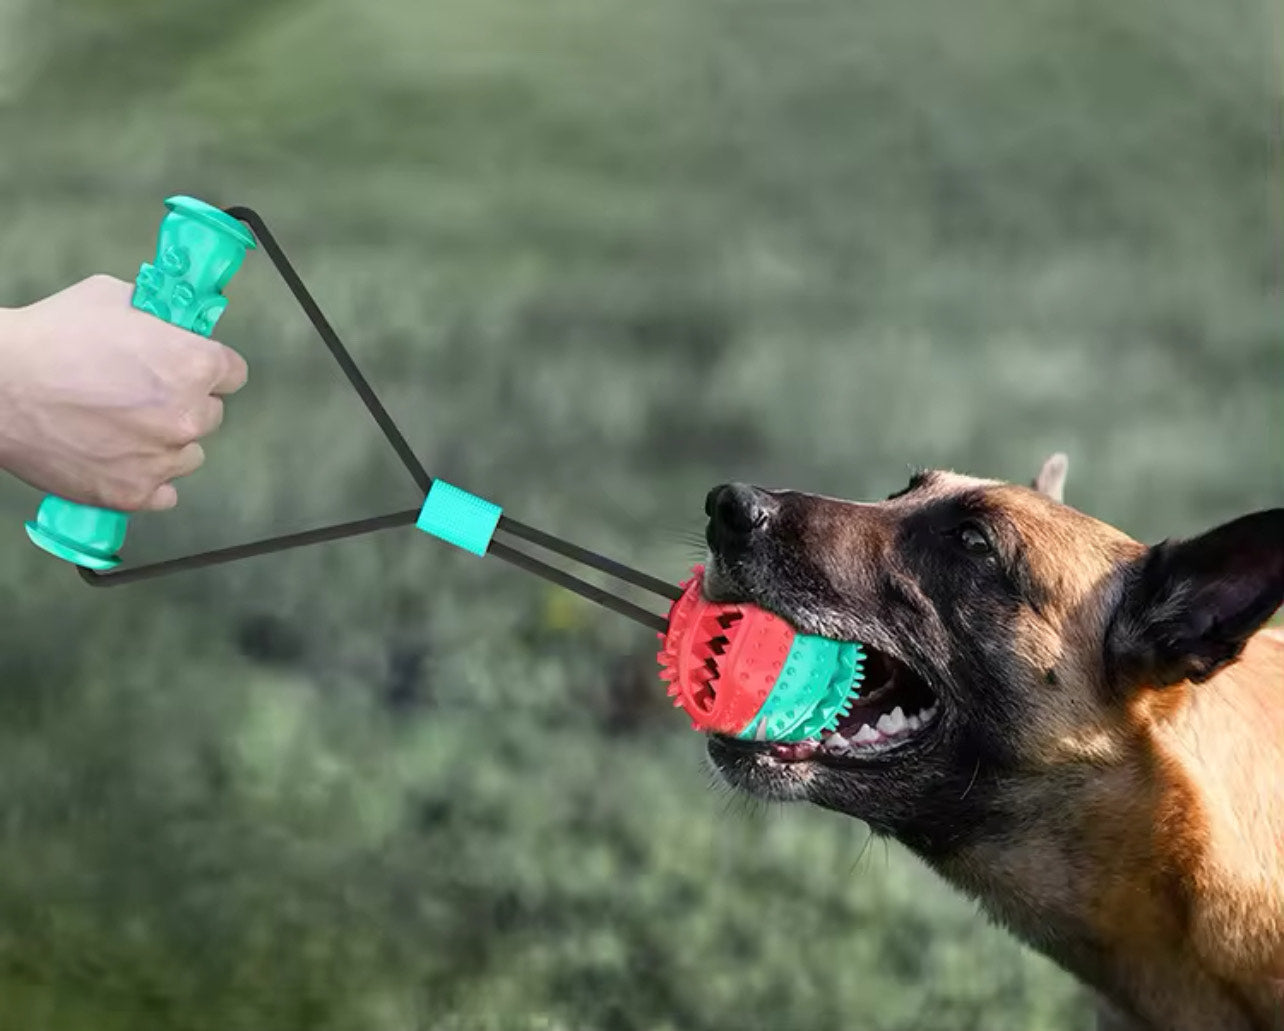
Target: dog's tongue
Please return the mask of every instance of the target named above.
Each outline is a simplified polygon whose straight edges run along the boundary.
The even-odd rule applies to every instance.
[[[791,762],[807,760],[820,750],[820,741],[810,739],[796,742],[783,742],[771,744],[771,754],[778,759]]]

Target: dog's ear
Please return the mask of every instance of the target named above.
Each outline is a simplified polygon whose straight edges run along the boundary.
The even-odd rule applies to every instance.
[[[1113,685],[1124,688],[1141,685],[1160,687],[1186,681],[1201,682],[1238,657],[1247,639],[1284,603],[1284,508],[1247,515],[1189,540],[1164,542],[1149,549],[1125,571],[1124,587],[1107,636],[1107,661]]]
[[[1030,484],[1034,489],[1050,497],[1057,502],[1064,502],[1064,487],[1068,471],[1068,457],[1065,453],[1057,452],[1046,459],[1038,474]]]

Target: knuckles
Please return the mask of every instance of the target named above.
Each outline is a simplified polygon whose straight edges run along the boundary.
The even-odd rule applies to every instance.
[[[135,481],[114,484],[106,488],[99,503],[104,507],[122,511],[138,511],[145,507],[161,483],[148,480],[147,482]]]
[[[178,442],[185,445],[194,442],[206,432],[207,428],[204,424],[205,420],[194,408],[187,408],[178,411],[173,420],[174,435]]]

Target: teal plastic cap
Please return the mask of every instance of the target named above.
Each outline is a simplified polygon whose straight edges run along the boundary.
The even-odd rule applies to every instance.
[[[45,551],[74,564],[95,570],[109,570],[121,562],[118,554],[126,535],[128,519],[125,513],[78,504],[51,495],[45,497],[39,507],[35,520],[26,522],[25,526],[30,539]]]

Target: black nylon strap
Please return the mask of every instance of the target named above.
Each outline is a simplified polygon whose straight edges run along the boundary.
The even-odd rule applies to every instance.
[[[426,495],[433,481],[317,304],[259,214],[249,207],[233,206],[224,211],[247,224],[418,487]],[[114,586],[364,534],[415,523],[420,510],[414,509],[264,539],[148,564],[102,572],[77,567],[83,581],[97,587]],[[664,634],[668,620],[562,570],[501,540],[492,539],[486,552]],[[503,515],[496,529],[673,601],[682,595],[678,587]]]
[[[283,280],[389,442],[415,481],[420,491],[426,495],[432,483],[431,478],[353,360],[342,342],[258,213],[247,207],[235,206],[227,209],[226,213],[246,223],[259,241]]]
[[[110,572],[95,572],[78,566],[82,577],[89,584],[100,587],[115,586],[159,577],[173,573],[198,569],[317,543],[332,541],[394,527],[415,525],[418,509],[404,511],[260,540],[133,567],[120,567]]]
[[[609,574],[619,579],[671,600],[676,600],[682,596],[682,589],[576,545],[519,522],[502,514],[497,528],[552,551]]]

